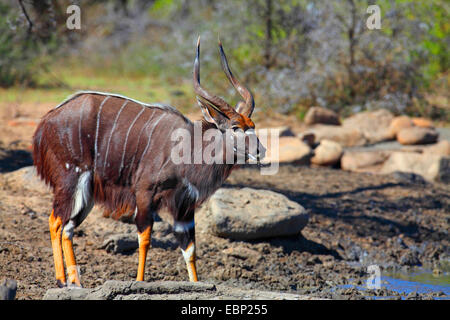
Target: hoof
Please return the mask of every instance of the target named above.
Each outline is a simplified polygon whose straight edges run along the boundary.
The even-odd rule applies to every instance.
[[[56,284],[58,288],[62,288],[66,287],[66,283],[64,283],[60,280],[57,280]]]

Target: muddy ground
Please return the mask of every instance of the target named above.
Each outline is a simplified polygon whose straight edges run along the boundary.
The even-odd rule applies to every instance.
[[[355,288],[338,288],[342,285],[352,284],[364,287],[368,278],[367,265],[379,264],[381,271],[414,268],[421,265],[441,272],[443,262],[449,261],[450,185],[430,184],[415,176],[405,175],[377,175],[347,172],[331,168],[314,168],[286,165],[281,167],[276,176],[262,176],[256,167],[241,168],[232,173],[225,186],[246,186],[273,190],[281,193],[305,207],[310,215],[310,221],[301,234],[295,237],[246,242],[218,238],[205,233],[197,233],[198,272],[201,281],[241,288],[283,291],[325,298],[354,299],[370,296],[392,296],[399,298],[397,293],[384,290],[361,291]],[[7,124],[9,115],[3,115],[0,126],[0,279],[11,278],[18,281],[17,299],[41,299],[47,289],[55,287],[52,253],[48,228],[48,216],[51,210],[52,196],[48,190],[20,180],[14,170],[31,164],[30,145],[34,124],[13,126]],[[81,269],[81,279],[85,287],[93,288],[109,280],[133,280],[136,275],[138,252],[134,251],[124,254],[111,254],[101,247],[106,236],[116,233],[134,232],[134,225],[103,218],[101,210],[97,207],[76,231],[74,238],[76,256]],[[169,243],[157,240],[167,234],[168,226],[158,221],[145,275],[145,280],[187,280],[187,273],[180,251]],[[442,297],[442,293],[424,294],[411,294],[410,298],[425,298]],[[17,111],[23,115],[25,109]]]
[[[336,289],[338,285],[352,284],[364,286],[368,277],[366,265],[379,264],[382,271],[394,268],[410,268],[416,265],[427,265],[439,270],[441,260],[448,260],[448,224],[450,203],[449,186],[410,181],[406,177],[382,176],[344,172],[336,169],[283,166],[276,176],[260,176],[258,170],[249,168],[237,170],[230,177],[226,186],[250,186],[256,188],[268,188],[282,193],[305,207],[311,215],[310,222],[298,237],[249,242],[235,241],[215,237],[205,233],[197,233],[198,253],[198,271],[202,281],[245,288],[292,292],[326,298],[361,298],[368,295],[392,296],[397,294],[383,289],[367,293],[354,289]],[[55,286],[50,238],[47,221],[52,199],[51,193],[42,188],[35,189],[33,185],[24,186],[14,173],[0,175],[0,278],[12,278],[18,281],[17,299],[41,299],[47,289]],[[109,234],[135,231],[134,225],[103,218],[98,207],[77,230],[73,239],[84,286],[90,288],[97,286],[108,280],[133,280],[136,275],[138,253],[135,251],[125,254],[113,254],[100,247]],[[168,232],[163,222],[158,222],[153,243],[145,276],[146,280],[187,280],[187,273],[179,249],[157,240]],[[428,299],[432,294],[417,296]]]

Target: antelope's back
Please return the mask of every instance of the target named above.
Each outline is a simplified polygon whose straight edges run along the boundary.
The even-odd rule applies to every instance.
[[[53,109],[44,116],[37,128],[33,138],[33,157],[38,174],[53,187],[62,174],[57,169],[62,168],[69,173],[80,174],[86,171],[91,171],[96,179],[112,185],[129,185],[143,173],[141,167],[144,162],[149,166],[154,166],[155,170],[170,157],[171,143],[170,137],[173,130],[179,128],[192,126],[191,122],[175,109],[169,106],[159,105],[150,105],[125,97],[113,94],[85,92],[73,96]]]

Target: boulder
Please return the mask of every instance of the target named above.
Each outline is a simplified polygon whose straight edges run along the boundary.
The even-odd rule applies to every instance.
[[[138,242],[137,234],[115,234],[107,237],[100,248],[106,250],[107,252],[116,254],[121,253],[125,253],[136,250],[139,247]]]
[[[299,138],[295,137],[280,137],[278,140],[278,149],[276,143],[277,141],[273,139],[271,141],[267,146],[266,157],[262,159],[261,163],[266,164],[274,162],[285,163],[309,164],[309,160],[311,156],[311,149],[306,143],[302,142]]]
[[[425,145],[407,145],[402,147],[400,151],[413,152],[420,153],[437,155],[444,156],[450,156],[450,141],[446,140],[442,140],[438,142],[433,144]]]
[[[362,133],[367,142],[371,144],[394,139],[394,135],[391,133],[390,128],[391,123],[395,116],[389,111],[385,109],[380,109],[375,111],[369,111],[358,113],[348,118],[343,121],[343,126],[347,128],[357,129]]]
[[[196,226],[203,231],[217,236],[239,240],[246,240],[270,238],[275,237],[297,235],[306,226],[308,219],[308,215],[303,207],[297,203],[290,200],[282,194],[267,190],[258,190],[249,188],[237,189],[236,188],[230,189],[220,188],[196,214]]]
[[[392,173],[397,171],[414,173],[420,175],[429,181],[438,181],[446,183],[450,183],[450,157],[428,154],[422,154],[411,152],[393,152],[386,161],[380,171],[380,173]]]
[[[169,281],[156,281],[152,282],[136,281],[125,281],[109,280],[99,287],[91,289],[84,288],[76,289],[63,288],[59,289],[48,289],[42,300],[146,300],[168,298],[172,297],[176,299],[186,299],[187,296],[199,293],[211,293],[216,291],[215,285],[211,284],[199,282]]]
[[[429,119],[428,119],[421,117],[415,117],[411,119],[414,125],[419,127],[430,128],[434,128],[433,122]]]
[[[311,107],[306,114],[304,120],[305,124],[310,125],[317,124],[321,124],[340,125],[340,121],[338,115],[333,111],[325,108],[319,107]]]
[[[404,145],[408,145],[427,144],[434,143],[437,141],[439,134],[436,130],[430,128],[416,127],[412,127],[410,128],[406,128],[399,131],[397,135],[397,141]]]
[[[241,289],[234,286],[219,285],[217,287],[213,284],[202,282],[170,281],[159,281],[145,282],[109,280],[100,286],[93,288],[86,288],[76,289],[68,288],[48,289],[43,298],[45,300],[250,300],[262,299],[267,300],[309,300],[318,299],[312,296],[301,295],[290,293],[265,291],[253,289]],[[195,306],[190,306],[193,310],[197,310]]]
[[[391,122],[389,129],[391,134],[395,137],[396,137],[399,131],[403,129],[412,127],[415,125],[414,124],[410,117],[406,116],[399,116],[394,118]]]
[[[318,165],[326,166],[330,166],[334,165],[338,163],[343,153],[343,149],[339,143],[329,140],[322,140],[319,145],[314,151],[314,155],[311,159],[311,163]]]
[[[338,143],[343,147],[347,147],[362,146],[368,142],[361,131],[355,128],[338,126],[334,125],[315,125],[311,127],[306,131],[300,134],[300,138],[307,134],[313,134],[315,137],[315,141],[318,142],[324,140],[329,140],[334,141]]]
[[[436,155],[446,156],[450,156],[450,141],[446,140],[442,140],[435,144],[430,145],[423,149],[423,152],[426,153]]]
[[[359,172],[371,172],[376,171],[376,168],[383,164],[389,156],[390,152],[386,151],[380,151],[345,151],[341,159],[341,167],[343,170]]]

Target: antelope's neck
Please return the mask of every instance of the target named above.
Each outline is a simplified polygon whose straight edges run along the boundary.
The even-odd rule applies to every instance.
[[[214,193],[217,189],[221,187],[232,171],[236,164],[227,164],[224,158],[222,163],[218,163],[214,162],[210,164],[205,163],[203,160],[201,164],[194,164],[195,170],[189,170],[189,181],[199,190],[199,202],[201,203]],[[214,125],[205,121],[201,121],[202,135],[208,130],[217,130]],[[202,141],[202,150],[197,150],[193,149],[194,152],[202,152],[211,141]],[[224,150],[226,148],[224,144],[223,146]]]

